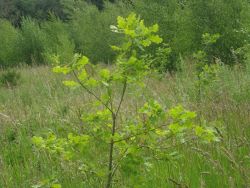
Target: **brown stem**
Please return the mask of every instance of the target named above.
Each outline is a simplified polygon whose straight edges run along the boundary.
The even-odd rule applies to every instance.
[[[113,175],[112,177],[113,162],[113,158],[114,144],[113,136],[115,135],[116,125],[116,115],[114,114],[112,114],[113,125],[112,128],[112,136],[110,144],[109,155],[109,160],[108,173],[108,177],[107,181],[106,188],[110,188],[112,185],[112,179]]]
[[[116,116],[117,116],[120,110],[122,102],[123,102],[126,90],[127,86],[127,80],[125,80],[124,83],[122,93],[121,99],[116,112],[115,115]]]
[[[115,141],[114,143],[114,138],[113,138],[115,134],[116,130],[117,121],[116,121],[123,101],[124,99],[125,94],[127,86],[127,80],[124,81],[124,83],[121,98],[117,109],[115,113],[113,111],[113,105],[111,105],[112,117],[112,137],[110,142],[109,157],[108,175],[107,181],[106,188],[110,188],[112,185],[112,180],[114,175],[113,170],[113,164],[114,158],[113,160],[114,147]]]

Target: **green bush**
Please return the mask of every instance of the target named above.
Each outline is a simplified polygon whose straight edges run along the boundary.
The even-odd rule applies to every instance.
[[[142,16],[145,20],[145,22],[150,23],[158,22],[160,29],[160,35],[164,40],[164,42],[168,43],[171,49],[171,53],[167,54],[166,59],[167,57],[166,65],[162,65],[165,69],[161,71],[171,70],[169,71],[177,70],[179,66],[179,59],[180,55],[187,55],[192,54],[194,48],[193,43],[194,37],[190,25],[191,25],[189,17],[190,17],[190,13],[188,9],[184,8],[183,7],[179,0],[168,0],[170,1],[157,0],[153,1],[149,0],[139,1],[135,2],[135,6],[136,12]],[[150,49],[152,54],[154,50]]]
[[[235,0],[231,1],[217,0],[218,1],[210,0],[205,1],[203,0],[193,0],[189,1],[169,0],[170,1],[156,0],[154,1],[147,0],[143,1],[136,1],[135,6],[136,12],[143,16],[148,23],[158,22],[161,30],[160,34],[166,43],[167,42],[170,46],[172,51],[169,57],[170,63],[172,68],[175,69],[178,67],[178,59],[179,55],[189,56],[203,47],[203,42],[201,37],[203,33],[220,34],[220,38],[207,55],[211,57],[216,57],[222,60],[226,64],[234,64],[238,62],[244,63],[245,57],[245,53],[242,49],[249,41],[248,29],[249,27],[249,4],[244,0]]]
[[[110,49],[110,44],[115,44],[119,43],[120,36],[113,36],[109,29],[110,28],[106,26],[112,25],[116,22],[116,18],[118,15],[122,15],[126,14],[127,10],[120,4],[116,5],[112,4],[106,4],[106,8],[105,11],[100,11],[94,6],[89,5],[85,4],[85,5],[80,6],[79,10],[76,10],[72,16],[72,20],[70,24],[72,34],[72,38],[74,39],[76,46],[76,51],[85,54],[94,62],[109,62],[113,60],[115,53]]]
[[[201,37],[203,33],[210,33],[212,34],[219,33],[220,37],[217,43],[213,47],[210,51],[208,55],[216,57],[221,59],[224,63],[229,64],[235,64],[240,59],[242,64],[245,55],[244,53],[238,54],[234,52],[241,48],[248,42],[249,38],[247,34],[246,28],[244,27],[245,13],[244,9],[248,6],[249,11],[249,5],[243,0],[235,0],[231,1],[217,0],[218,1],[209,0],[205,1],[201,0],[191,0],[188,4],[191,13],[190,18],[192,22],[192,27],[194,38],[194,42],[196,49],[201,48],[202,44],[203,46]]]
[[[50,64],[50,58],[51,54],[55,54],[59,56],[60,58],[60,62],[67,63],[71,61],[74,54],[75,46],[74,42],[70,39],[69,31],[68,30],[68,26],[59,19],[55,17],[52,16],[50,20],[51,21],[44,22],[41,27],[41,28],[43,32],[46,36],[43,42],[44,44],[44,53],[43,55],[47,63],[47,60]]]
[[[51,20],[40,23],[36,21],[29,18],[25,18],[22,22],[21,32],[21,36],[19,42],[21,49],[21,54],[22,54],[20,58],[22,62],[29,64],[46,64],[50,62],[49,58],[51,54],[55,54],[60,56],[65,62],[67,62],[72,59],[74,52],[75,46],[73,42],[69,38],[69,33],[67,30],[67,25],[60,20],[53,16],[51,16]]]
[[[17,42],[19,37],[19,33],[11,24],[11,23],[5,20],[0,20],[0,66],[4,67],[8,66],[12,66],[18,63],[18,59],[17,61],[18,56],[17,54],[19,50],[17,47]]]
[[[20,57],[21,61],[30,65],[33,64],[43,64],[44,62],[43,54],[45,49],[44,44],[45,39],[46,37],[45,33],[41,30],[39,24],[34,20],[30,18],[24,18],[21,24],[21,36],[19,40],[19,44],[21,48],[21,55]]]
[[[56,2],[56,4],[46,2],[41,8],[41,14],[44,19],[39,19],[40,12],[33,12],[32,18],[22,18],[20,28],[15,28],[7,21],[1,20],[0,25],[0,60],[1,66],[15,65],[20,62],[30,64],[41,64],[48,63],[51,54],[55,54],[60,56],[60,61],[69,62],[74,53],[86,54],[94,63],[103,62],[113,62],[115,55],[109,46],[119,44],[121,39],[121,35],[112,36],[106,26],[115,24],[115,18],[119,15],[126,16],[131,10],[144,18],[146,24],[159,23],[160,31],[160,35],[169,46],[172,51],[165,56],[160,56],[165,61],[160,63],[163,70],[178,70],[179,64],[179,57],[189,57],[203,47],[202,34],[206,33],[215,34],[220,34],[219,40],[207,52],[207,57],[213,57],[208,60],[212,62],[215,57],[221,59],[224,64],[233,64],[246,62],[246,53],[245,46],[249,45],[250,5],[246,0],[234,0],[227,2],[224,0],[209,0],[205,1],[201,0],[171,0],[167,1],[163,0],[145,0],[143,1],[133,1],[133,6],[127,6],[121,1],[117,1],[113,3],[106,2],[104,9],[100,11],[97,7],[85,1],[68,1]],[[63,14],[68,18],[60,20],[61,16],[52,8],[52,14],[48,14],[47,9],[45,5],[59,6],[60,10],[64,7]],[[150,47],[143,54],[151,54],[157,58],[157,49]],[[35,2],[27,2],[24,10],[29,9],[36,10],[37,7],[28,7],[29,4],[33,5]],[[50,16],[56,14],[59,18]]]

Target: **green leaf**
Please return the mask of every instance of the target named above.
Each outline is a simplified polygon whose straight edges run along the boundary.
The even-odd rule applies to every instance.
[[[126,26],[126,22],[124,18],[120,16],[118,16],[117,19],[118,26],[119,28],[124,29]]]
[[[119,47],[114,45],[111,45],[111,49],[115,51],[121,51],[123,49]]]
[[[71,87],[75,87],[79,86],[79,83],[78,83],[74,81],[63,81],[63,84],[66,86]]]
[[[61,185],[59,184],[53,184],[52,183],[51,188],[61,188]]]
[[[45,142],[43,138],[41,137],[34,136],[33,138],[32,136],[32,140],[33,144],[34,144],[39,147],[41,147],[45,146]]]
[[[148,38],[154,43],[159,44],[164,40],[162,38],[157,35],[152,35]]]
[[[88,79],[85,83],[89,86],[92,87],[96,87],[98,85],[98,81],[93,78]]]
[[[82,70],[78,75],[79,76],[77,76],[80,81],[85,81],[86,80],[88,76],[86,70]]]
[[[89,59],[85,56],[82,56],[78,62],[77,63],[78,65],[83,66],[84,66],[89,63]]]
[[[58,73],[68,74],[69,73],[72,71],[71,68],[70,68],[66,66],[62,67],[61,66],[57,66],[53,68],[53,72]]]
[[[107,69],[101,69],[99,73],[102,79],[103,78],[105,80],[109,80],[110,76],[110,71]]]
[[[136,36],[136,32],[134,30],[126,29],[124,31],[125,34],[131,36],[129,37],[135,38]]]
[[[152,32],[158,32],[159,28],[159,26],[160,25],[156,24],[151,27],[150,28]]]
[[[151,40],[147,39],[145,40],[144,40],[141,42],[144,47],[146,47],[150,46],[151,42],[152,44]]]

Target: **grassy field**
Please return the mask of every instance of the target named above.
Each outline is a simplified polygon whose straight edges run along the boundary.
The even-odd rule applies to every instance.
[[[217,122],[221,133],[222,141],[209,146],[196,143],[191,145],[187,144],[177,146],[165,151],[170,153],[173,149],[179,153],[175,160],[163,161],[156,161],[150,171],[140,168],[130,174],[125,176],[118,172],[115,178],[115,187],[133,187],[156,188],[180,187],[201,188],[245,188],[250,187],[250,73],[250,66],[245,69],[238,67],[232,68],[222,67],[219,80],[203,90],[200,103],[197,99],[197,91],[195,87],[195,76],[192,66],[185,67],[185,71],[172,75],[166,74],[164,78],[148,80],[148,91],[144,96],[153,96],[162,104],[168,108],[181,103],[186,108],[195,111],[207,120]],[[61,183],[62,187],[68,188],[91,187],[104,187],[104,179],[98,179],[94,181],[78,172],[75,164],[62,164],[54,157],[42,152],[37,152],[32,145],[31,138],[35,135],[43,135],[51,130],[57,134],[63,136],[68,132],[80,130],[80,118],[82,113],[88,111],[91,99],[88,94],[80,90],[71,90],[63,86],[61,77],[52,73],[49,67],[18,68],[21,75],[20,83],[12,88],[0,86],[0,188],[27,188],[37,184],[40,180],[52,179]],[[123,108],[129,115],[131,106],[136,105],[141,101],[134,100],[128,93]],[[93,161],[106,156],[100,156],[93,143]]]

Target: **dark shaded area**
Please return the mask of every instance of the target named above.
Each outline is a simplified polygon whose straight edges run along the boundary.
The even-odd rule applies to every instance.
[[[60,0],[29,0],[31,1],[23,0],[0,0],[0,17],[8,20],[15,26],[20,26],[21,21],[22,17],[31,17],[38,20],[44,20],[48,19],[51,13],[52,13],[58,17],[62,20],[66,20],[67,18],[67,14],[65,14],[63,5]]]
[[[69,16],[68,14],[67,7],[65,7],[65,4],[69,4],[69,3],[73,4],[77,1],[72,0],[70,3],[70,1],[56,0],[0,0],[0,18],[3,18],[8,20],[15,26],[20,26],[21,21],[22,17],[31,17],[37,20],[46,20],[49,18],[51,13],[52,13],[59,18],[64,21],[68,20]],[[105,0],[85,0],[88,2],[95,5],[98,9],[99,10],[104,10]],[[109,0],[109,2],[113,3],[117,2],[114,0]],[[130,2],[130,0],[127,1]]]

